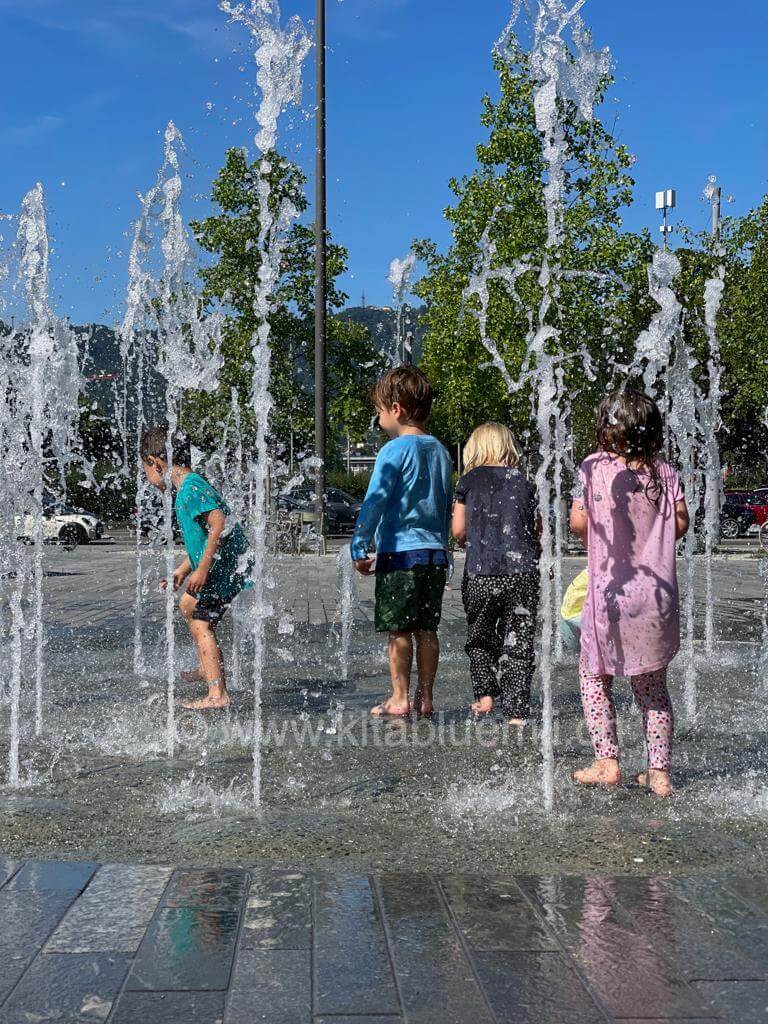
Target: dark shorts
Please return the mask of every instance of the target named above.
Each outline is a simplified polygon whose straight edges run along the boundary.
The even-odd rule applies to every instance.
[[[191,615],[191,619],[206,622],[215,627],[221,621],[233,599],[233,597],[224,598],[214,594],[206,594],[204,593],[199,596],[194,610]]]
[[[418,631],[437,631],[441,619],[443,595],[447,579],[447,570],[443,567],[424,565],[408,569],[377,573],[375,592],[375,630],[381,632]]]

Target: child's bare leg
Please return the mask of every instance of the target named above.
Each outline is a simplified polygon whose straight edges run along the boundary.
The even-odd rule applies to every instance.
[[[189,627],[192,620],[192,615],[197,605],[197,599],[188,594],[183,594],[179,601],[179,611]],[[206,678],[199,662],[199,654],[198,657],[198,668],[190,671],[181,671],[180,676],[183,683],[190,683],[205,682]]]
[[[418,683],[414,698],[414,708],[418,714],[429,715],[433,713],[433,688],[438,668],[440,648],[438,634],[432,631],[421,630],[416,632],[416,655],[418,674]]]
[[[408,715],[410,711],[409,695],[410,679],[413,657],[413,644],[411,632],[398,631],[389,633],[389,660],[392,690],[392,695],[390,699],[372,709],[371,714],[375,716],[396,715]]]
[[[197,650],[202,673],[208,686],[208,695],[200,700],[182,702],[183,707],[193,710],[199,710],[211,708],[225,708],[229,706],[230,700],[226,685],[222,655],[215,633],[215,629],[211,623],[192,618],[189,623],[190,629]]]

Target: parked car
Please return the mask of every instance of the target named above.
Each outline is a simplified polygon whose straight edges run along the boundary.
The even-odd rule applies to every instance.
[[[753,526],[760,525],[768,519],[768,504],[761,506],[757,501],[755,495],[749,492],[737,491],[728,491],[725,495],[725,499],[721,512],[721,536],[726,539],[735,539],[748,533]]]
[[[100,518],[85,510],[53,501],[43,500],[43,543],[59,544],[69,550],[101,539],[104,533],[104,525]],[[33,543],[36,530],[35,518],[31,513],[17,518],[16,522],[18,538],[28,543]]]
[[[344,534],[353,532],[362,503],[347,493],[337,488],[329,487],[325,491],[325,512],[327,531],[332,534]],[[278,496],[278,507],[298,511],[313,511],[315,507],[315,492],[309,488],[300,488]]]

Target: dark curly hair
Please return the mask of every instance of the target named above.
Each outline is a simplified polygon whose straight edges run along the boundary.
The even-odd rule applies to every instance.
[[[664,448],[664,428],[662,415],[655,401],[646,394],[631,387],[623,387],[606,396],[599,405],[596,418],[596,441],[598,450],[624,457],[631,469],[631,463],[636,463],[650,471],[651,480],[646,488],[646,495],[657,503],[663,490],[658,468],[658,459]]]

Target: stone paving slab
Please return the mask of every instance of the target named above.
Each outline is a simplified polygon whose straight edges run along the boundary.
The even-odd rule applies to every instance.
[[[17,866],[18,886],[0,888],[0,1024],[101,1021],[107,1024],[495,1024],[606,1024],[764,1022],[768,1019],[767,877],[509,876],[406,874],[363,875],[329,869],[313,873],[271,863],[242,869],[169,868],[28,861]]]

